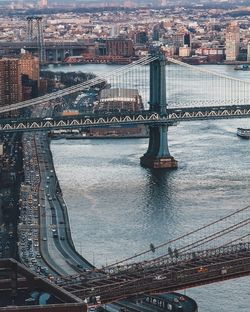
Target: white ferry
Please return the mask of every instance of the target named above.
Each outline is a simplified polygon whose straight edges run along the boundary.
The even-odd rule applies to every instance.
[[[237,135],[241,137],[246,139],[250,139],[250,129],[238,128],[237,129]]]

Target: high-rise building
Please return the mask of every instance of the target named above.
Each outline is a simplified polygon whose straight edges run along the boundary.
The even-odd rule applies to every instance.
[[[247,47],[247,60],[249,63],[250,59],[250,42],[248,42]]]
[[[47,7],[48,3],[48,0],[40,0],[39,5],[41,8]]]
[[[184,36],[183,40],[184,46],[187,45],[189,47],[191,47],[191,37],[190,33],[185,33]]]
[[[112,24],[111,27],[110,36],[113,38],[117,37],[119,35],[120,31],[120,25],[118,24]]]
[[[4,59],[0,59],[0,106],[4,106],[12,104],[17,102],[22,101],[22,93],[21,70],[20,61],[19,59],[9,58],[2,58]]]
[[[40,73],[40,69],[39,58],[35,56],[34,56],[30,53],[23,53],[21,56],[20,60],[21,70],[21,74],[26,75],[27,75],[29,79],[36,81],[39,83]]]
[[[39,91],[40,87],[40,65],[39,58],[31,54],[26,52],[21,54],[20,60],[21,74],[22,74],[23,100],[25,100],[38,96]]]
[[[137,32],[135,35],[135,42],[138,44],[146,44],[148,40],[148,36],[146,31],[139,31],[141,32]]]
[[[160,0],[160,6],[166,6],[167,4],[167,0]]]
[[[226,30],[226,60],[232,61],[237,60],[238,55],[239,57],[240,43],[240,29],[238,24],[236,21],[232,21]]]

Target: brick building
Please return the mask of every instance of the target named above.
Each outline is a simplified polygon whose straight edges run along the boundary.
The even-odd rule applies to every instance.
[[[22,100],[22,90],[21,71],[20,60],[15,58],[10,59],[8,58],[2,58],[4,59],[0,59],[0,106],[4,106],[12,104],[18,102]]]
[[[133,41],[130,39],[119,38],[116,38],[112,39],[107,39],[106,43],[106,47],[107,55],[113,56],[117,56],[130,57],[134,55]]]
[[[39,58],[34,56],[30,53],[24,53],[23,55],[22,53],[20,60],[21,70],[21,74],[29,76],[28,77],[28,78],[34,81],[37,81],[39,86],[40,70]]]

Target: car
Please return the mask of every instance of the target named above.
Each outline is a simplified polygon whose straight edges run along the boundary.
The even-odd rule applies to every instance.
[[[64,236],[60,236],[60,240],[65,240],[65,237]]]

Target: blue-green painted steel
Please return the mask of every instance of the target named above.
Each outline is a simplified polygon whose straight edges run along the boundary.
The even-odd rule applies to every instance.
[[[158,59],[150,63],[150,110],[154,111],[162,115],[167,113],[166,88],[166,70],[165,72],[166,59],[164,55],[160,55]],[[147,152],[143,157],[153,157],[158,159],[161,158],[171,157],[168,147],[168,125],[161,124],[157,125],[150,126],[150,133],[149,144]]]

